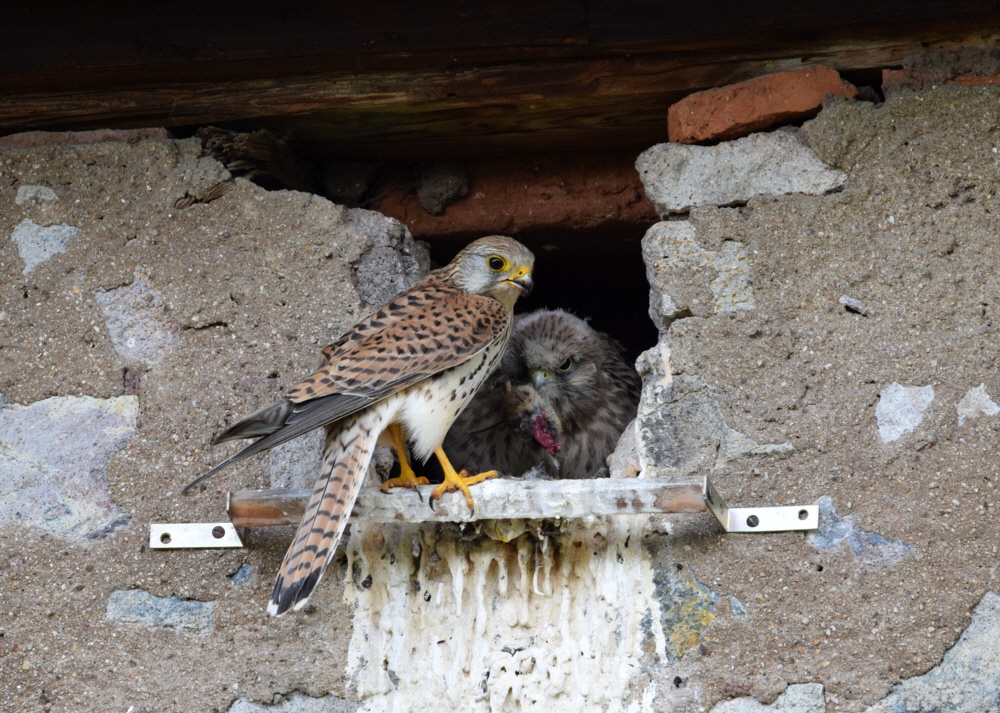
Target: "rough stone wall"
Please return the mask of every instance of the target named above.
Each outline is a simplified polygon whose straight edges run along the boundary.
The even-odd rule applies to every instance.
[[[349,211],[308,194],[266,191],[244,180],[232,181],[217,161],[201,158],[198,141],[116,135],[102,142],[0,148],[0,492],[0,695],[6,710],[210,711],[227,709],[236,698],[269,701],[291,691],[345,695],[344,668],[351,631],[349,608],[342,604],[342,576],[330,576],[315,601],[322,614],[269,619],[263,608],[290,531],[253,532],[247,549],[236,551],[148,551],[149,522],[223,521],[227,489],[267,486],[271,475],[266,457],[233,469],[188,498],[178,495],[182,486],[233,451],[233,446],[210,447],[210,437],[233,419],[267,403],[319,364],[319,350],[369,309],[361,297],[409,286],[427,266],[427,255],[400,224],[372,213]],[[271,462],[285,479],[303,481],[301,457]]]
[[[997,249],[1000,93],[992,87],[895,92],[884,104],[836,100],[799,131],[756,135],[717,147],[657,147],[639,159],[648,194],[664,216],[643,242],[661,342],[639,360],[646,380],[640,417],[615,456],[615,474],[663,477],[707,472],[732,505],[819,504],[822,528],[813,534],[725,535],[708,513],[582,523],[558,531],[495,522],[489,535],[450,527],[361,528],[305,613],[271,620],[262,609],[291,529],[254,530],[244,551],[162,552],[145,549],[147,523],[222,520],[225,489],[308,480],[310,447],[253,460],[182,499],[179,488],[232,450],[207,447],[211,433],[287,388],[318,362],[318,348],[353,322],[384,291],[405,283],[423,268],[419,250],[397,226],[298,192],[269,193],[229,177],[190,140],[0,148],[0,504],[0,697],[16,710],[284,711],[406,710],[425,698],[458,710],[778,711],[998,711],[996,494],[1000,383],[996,368],[1000,260]],[[391,277],[392,286],[363,283],[366,275]]]
[[[733,696],[714,711],[777,710],[996,711],[1000,662],[986,632],[996,631],[996,589],[998,443],[997,306],[1000,297],[997,178],[1000,165],[995,133],[1000,113],[998,90],[948,88],[895,94],[883,104],[836,99],[797,132],[801,150],[816,155],[806,162],[788,151],[793,133],[758,134],[715,147],[658,146],[642,155],[636,165],[665,220],[649,229],[643,247],[652,286],[651,315],[661,328],[661,344],[641,360],[648,374],[636,437],[641,463],[666,478],[677,472],[708,472],[731,505],[819,504],[821,529],[813,534],[723,535],[709,518],[669,516],[670,538],[649,538],[656,567],[686,571],[706,589],[703,601],[716,603],[696,639],[665,666],[646,671],[657,692],[651,711],[698,711]],[[743,605],[741,614],[716,602],[732,596]]]

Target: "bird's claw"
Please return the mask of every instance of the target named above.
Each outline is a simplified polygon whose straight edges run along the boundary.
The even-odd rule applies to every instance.
[[[484,472],[469,477],[467,468],[463,470],[451,477],[446,476],[444,481],[432,491],[430,498],[432,510],[434,500],[438,500],[447,492],[461,491],[464,495],[468,506],[474,517],[475,509],[474,500],[470,491],[469,486],[497,476],[497,471],[493,470]]]
[[[429,483],[428,478],[421,476],[416,476],[412,472],[409,474],[402,474],[398,477],[387,480],[380,485],[380,491],[388,493],[391,488],[402,487],[416,489],[418,485],[424,485]]]

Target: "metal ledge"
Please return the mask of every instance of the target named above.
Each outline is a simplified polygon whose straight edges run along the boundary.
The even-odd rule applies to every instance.
[[[362,490],[351,515],[353,522],[436,522],[500,519],[566,519],[597,515],[693,513],[709,509],[727,532],[774,532],[818,529],[818,507],[814,505],[740,508],[730,508],[708,477],[681,480],[645,479],[538,480],[528,481],[504,479],[486,481],[473,488],[476,505],[474,514],[459,494],[447,494],[431,509],[428,502],[432,486],[420,486],[417,491],[395,490],[387,494],[370,487]],[[310,490],[241,490],[231,495],[228,511],[236,527],[256,527],[299,523]]]
[[[754,533],[813,530],[818,528],[818,507],[814,505],[730,508],[707,476],[680,480],[649,478],[570,480],[526,480],[499,479],[486,481],[474,487],[475,511],[471,511],[460,494],[447,494],[430,509],[429,500],[433,485],[421,486],[415,490],[396,489],[387,494],[373,487],[362,488],[351,515],[351,522],[467,522],[477,520],[529,519],[562,519],[629,514],[663,514],[711,511],[727,533]],[[229,495],[227,509],[232,523],[151,524],[150,547],[154,549],[205,547],[242,547],[235,528],[295,525],[299,523],[311,491],[286,489],[239,490]]]
[[[630,479],[555,480],[529,480],[499,479],[486,481],[471,488],[476,505],[473,513],[460,493],[447,493],[430,508],[429,497],[435,485],[419,486],[416,491],[396,489],[387,494],[373,488],[362,488],[352,512],[350,520],[364,522],[463,522],[494,519],[566,519],[597,515],[703,512],[706,508],[701,478],[676,481],[636,478]],[[311,490],[240,490],[230,496],[229,515],[237,527],[298,524]]]

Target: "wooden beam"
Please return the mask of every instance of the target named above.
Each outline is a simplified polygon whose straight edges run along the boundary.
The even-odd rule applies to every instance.
[[[716,62],[761,49],[769,57],[789,56],[788,47],[809,44],[815,49],[859,42],[953,38],[1000,27],[1000,8],[994,0],[881,0],[773,0],[765,5],[736,0],[680,4],[651,0],[538,0],[514,5],[497,1],[420,3],[404,0],[355,5],[324,0],[247,0],[236,6],[179,0],[168,4],[114,0],[93,4],[54,0],[43,4],[24,3],[4,9],[4,42],[0,44],[0,89],[12,77],[47,76],[43,86],[88,89],[154,81],[220,80],[345,70],[364,72],[383,69],[498,63],[548,57],[595,57],[633,53],[670,52],[682,55],[713,53]]]
[[[686,93],[820,62],[841,70],[889,67],[928,47],[948,48],[995,43],[1000,27],[1000,7],[993,0],[845,2],[779,0],[763,5],[730,0],[683,6],[651,0],[542,0],[512,12],[506,3],[423,4],[393,0],[370,7],[313,0],[291,0],[280,5],[250,0],[237,8],[199,3],[135,3],[115,0],[93,7],[60,0],[40,6],[25,3],[4,14],[5,41],[0,44],[0,134],[23,131],[220,125],[239,132],[266,129],[286,137],[298,153],[319,158],[413,160],[482,157],[545,149],[638,149],[666,139],[666,108]]]
[[[425,521],[452,522],[498,519],[562,519],[592,516],[650,513],[689,513],[706,511],[703,495],[703,478],[670,481],[655,479],[630,478],[626,479],[564,480],[534,480],[500,479],[487,481],[474,487],[475,513],[471,512],[461,494],[448,493],[431,509],[428,503],[433,486],[420,486],[417,491],[396,489],[387,494],[373,488],[363,488],[351,514],[351,520],[367,522]],[[231,494],[228,512],[235,527],[258,527],[297,524],[301,519],[310,490],[271,489],[267,490],[242,490]]]
[[[240,131],[264,129],[286,137],[297,153],[319,157],[401,160],[436,160],[504,155],[514,150],[641,148],[667,139],[666,108],[690,91],[724,85],[767,73],[823,63],[842,70],[898,65],[904,57],[922,50],[921,43],[915,41],[827,46],[808,44],[787,48],[789,53],[778,58],[765,52],[705,55],[650,54],[607,58],[552,59],[498,64],[356,72],[340,72],[251,79],[131,84],[81,92],[77,87],[58,90],[43,82],[29,90],[0,92],[0,133],[34,130],[195,126],[213,124]]]

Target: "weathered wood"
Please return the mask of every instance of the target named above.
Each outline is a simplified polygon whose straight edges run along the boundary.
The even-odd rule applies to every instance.
[[[435,160],[500,155],[514,150],[637,149],[666,139],[665,109],[688,92],[820,62],[842,70],[889,67],[926,47],[953,48],[974,42],[991,44],[1000,25],[1000,5],[982,0],[953,3],[780,3],[763,6],[728,1],[678,8],[649,0],[623,3],[552,0],[511,12],[496,5],[464,6],[461,13],[403,3],[355,8],[309,0],[291,3],[275,16],[273,7],[241,6],[240,11],[205,6],[188,15],[175,5],[131,5],[118,16],[66,3],[62,14],[48,6],[42,25],[31,7],[5,17],[6,41],[0,44],[0,133],[42,129],[132,128],[146,126],[185,127],[224,123],[236,130],[266,129],[290,137],[298,154],[343,159]]]
[[[915,42],[827,47],[806,45],[793,48],[783,60],[752,52],[741,56],[667,55],[536,61],[473,66],[314,74],[224,81],[203,80],[113,86],[80,92],[77,87],[57,89],[47,82],[20,92],[0,92],[0,132],[40,129],[130,128],[157,125],[168,127],[227,123],[228,128],[240,130],[267,129],[279,135],[290,134],[293,148],[300,153],[323,156],[412,160],[498,155],[514,149],[635,148],[666,140],[666,108],[690,91],[737,82],[763,73],[797,68],[820,61],[839,69],[892,65],[922,48]]]
[[[351,516],[352,521],[377,522],[467,521],[495,519],[565,519],[589,516],[649,513],[688,513],[705,511],[702,479],[673,480],[638,479],[544,480],[527,481],[508,479],[488,480],[472,488],[477,508],[473,514],[460,494],[447,494],[431,509],[428,503],[432,486],[420,486],[418,492],[397,489],[387,494],[373,488],[362,489]],[[267,490],[242,490],[231,494],[228,513],[236,527],[256,527],[297,524],[301,519],[310,490],[271,489]]]
[[[726,61],[749,51],[773,58],[795,56],[788,48],[810,44],[812,49],[875,40],[933,41],[998,28],[1000,8],[994,0],[884,0],[875,4],[867,0],[774,0],[765,4],[728,0],[680,5],[654,0],[543,0],[530,3],[417,3],[401,0],[356,5],[325,0],[289,0],[280,4],[250,0],[237,6],[199,2],[142,3],[114,0],[93,4],[57,0],[42,4],[26,3],[4,10],[4,42],[0,44],[0,77],[48,79],[46,87],[87,89],[202,78],[216,81],[344,70],[363,72],[382,69],[498,63],[547,57],[596,57],[610,54],[668,52],[685,56],[709,54],[708,62]]]

